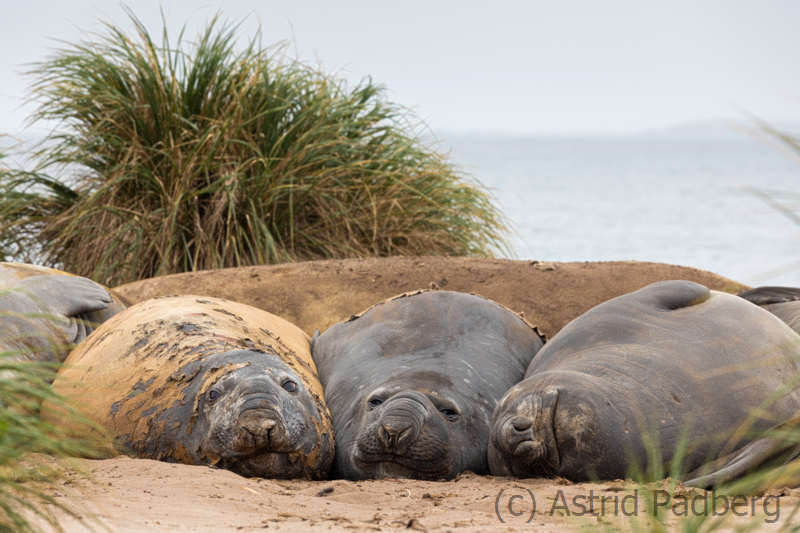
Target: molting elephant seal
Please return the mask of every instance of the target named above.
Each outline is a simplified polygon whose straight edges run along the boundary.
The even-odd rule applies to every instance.
[[[498,401],[507,390],[521,379],[528,364],[543,344],[543,339],[535,328],[503,306],[478,296],[448,291],[419,291],[389,299],[342,323],[336,324],[312,342],[312,350],[333,418],[338,448],[332,475],[350,479],[394,477],[436,480],[453,477],[465,470],[487,473],[486,453],[490,417]]]
[[[490,470],[496,475],[522,477],[561,476],[576,481],[625,478],[634,474],[637,467],[658,476],[660,465],[678,467],[679,476],[740,448],[771,427],[792,418],[800,408],[798,369],[800,362],[800,337],[776,317],[736,296],[712,291],[689,281],[659,282],[597,306],[570,323],[554,336],[531,363],[523,380],[508,391],[493,414],[489,456]],[[684,447],[684,456],[674,455]]]
[[[214,465],[247,476],[277,478],[324,478],[333,460],[334,444],[330,419],[311,355],[308,335],[286,321],[261,310],[219,299],[187,296],[156,299],[135,305],[105,323],[71,353],[53,385],[54,390],[77,403],[80,411],[127,452],[139,457],[199,465]],[[93,437],[79,424],[56,410],[45,417],[89,439]]]

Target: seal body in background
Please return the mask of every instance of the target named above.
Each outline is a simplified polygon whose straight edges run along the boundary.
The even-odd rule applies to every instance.
[[[50,268],[26,264],[0,262],[0,351],[4,352],[7,359],[19,361],[30,360],[49,362],[63,362],[71,349],[85,338],[98,325],[127,308],[128,302],[112,291],[88,279]]]
[[[764,309],[777,316],[786,323],[796,333],[800,334],[800,288],[786,287],[765,286],[755,288],[745,291],[739,293],[738,296]]]
[[[55,391],[74,401],[82,414],[99,426],[92,432],[62,412],[47,412],[45,417],[86,438],[112,437],[120,449],[138,457],[198,465],[214,465],[249,477],[324,479],[334,457],[334,443],[330,419],[310,351],[309,336],[285,320],[249,306],[212,298],[186,296],[161,298],[137,304],[106,322],[71,353],[53,385]]]
[[[482,475],[488,471],[486,455],[491,414],[502,395],[523,377],[526,368],[544,342],[538,332],[521,318],[499,304],[475,295],[444,291],[417,291],[386,300],[348,321],[334,325],[312,342],[312,348],[333,420],[337,438],[337,452],[332,476],[353,479],[385,478],[450,479],[466,469]]]
[[[715,292],[689,281],[659,282],[599,305],[570,323],[554,336],[531,363],[522,382],[508,390],[493,416],[489,460],[492,474],[519,477],[561,476],[571,480],[616,479],[657,473],[663,463],[663,474],[682,475],[746,445],[769,428],[793,417],[800,407],[799,375],[800,359],[800,337],[775,316],[736,296]]]

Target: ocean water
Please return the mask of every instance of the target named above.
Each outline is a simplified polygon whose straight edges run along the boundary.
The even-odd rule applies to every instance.
[[[800,287],[800,227],[745,188],[751,187],[780,193],[783,202],[800,196],[800,166],[754,138],[733,132],[705,133],[675,131],[622,137],[561,137],[445,136],[442,148],[451,149],[452,160],[491,189],[516,233],[510,241],[517,258],[547,261],[601,261],[624,260],[653,261],[694,267],[711,271],[750,285],[787,285]]]

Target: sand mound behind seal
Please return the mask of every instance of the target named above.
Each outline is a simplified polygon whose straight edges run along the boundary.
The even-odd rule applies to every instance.
[[[428,287],[431,282],[443,289],[479,294],[518,312],[550,338],[570,321],[600,303],[658,281],[679,279],[697,282],[711,289],[734,293],[744,290],[746,286],[713,273],[693,268],[665,264],[630,261],[616,262],[550,263],[523,261],[435,257],[382,258],[319,261],[227,269],[172,275],[135,282],[115,288],[118,293],[135,302],[172,294],[192,294],[222,298],[254,306],[288,320],[311,335],[316,327],[323,331],[332,325],[364,310],[378,302],[400,293]]]

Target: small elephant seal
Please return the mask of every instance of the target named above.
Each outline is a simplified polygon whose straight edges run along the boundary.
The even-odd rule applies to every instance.
[[[800,408],[798,369],[800,365],[800,337],[775,316],[733,295],[715,292],[689,281],[664,281],[605,302],[572,321],[549,341],[529,366],[524,380],[509,390],[493,414],[489,458],[491,472],[495,475],[522,477],[563,477],[576,481],[660,475],[671,472],[686,479],[685,474],[741,448],[773,426],[792,418]]]
[[[83,340],[95,327],[126,308],[128,302],[94,281],[57,270],[33,265],[13,263],[0,263],[0,350],[12,360],[20,361],[31,360],[47,362],[63,362],[72,348]]]
[[[71,353],[52,386],[54,390],[77,404],[79,412],[99,427],[89,432],[78,421],[57,411],[44,417],[90,440],[101,431],[115,439],[119,449],[138,457],[197,465],[214,465],[248,477],[324,479],[334,457],[334,442],[329,415],[311,355],[308,335],[281,318],[248,306],[213,298],[185,296],[160,298],[137,304],[102,325]]]
[[[480,474],[488,471],[486,455],[490,417],[498,401],[507,390],[521,379],[528,364],[543,344],[543,339],[535,328],[501,305],[476,295],[434,290],[409,293],[384,301],[347,321],[333,326],[313,341],[312,350],[333,418],[338,446],[332,475],[352,480],[389,477],[432,480],[451,479],[467,469]]]

